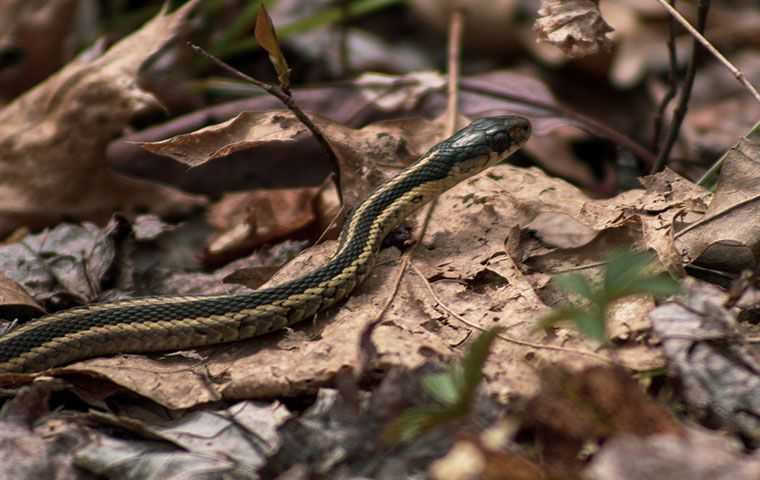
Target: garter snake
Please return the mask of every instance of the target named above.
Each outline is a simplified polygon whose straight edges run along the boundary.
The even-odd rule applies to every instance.
[[[369,273],[385,236],[413,211],[461,181],[501,161],[520,148],[530,136],[530,123],[522,117],[501,116],[479,119],[432,148],[409,167],[371,193],[350,215],[341,232],[336,252],[324,265],[296,279],[277,286],[247,293],[209,296],[170,296],[137,298],[74,308],[33,320],[0,337],[0,372],[30,372],[43,370],[86,358],[119,353],[176,350],[234,341],[254,337],[278,330],[310,317],[346,298]]]

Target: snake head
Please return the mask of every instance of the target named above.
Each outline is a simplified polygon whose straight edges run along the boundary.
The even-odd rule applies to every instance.
[[[529,121],[522,117],[510,115],[479,118],[456,133],[451,137],[437,146],[437,152],[448,170],[447,174],[462,179],[474,174],[500,162],[523,146],[531,135],[531,125]]]
[[[531,124],[527,119],[517,116],[501,116],[499,117],[489,117],[476,120],[469,126],[472,128],[478,128],[483,130],[486,141],[493,152],[500,155],[511,149],[511,153],[524,145],[531,135]]]

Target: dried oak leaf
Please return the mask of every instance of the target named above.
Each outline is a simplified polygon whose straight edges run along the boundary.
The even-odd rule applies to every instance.
[[[291,415],[285,406],[277,402],[265,404],[245,401],[220,410],[199,410],[173,419],[159,418],[135,409],[128,416],[94,412],[87,415],[87,424],[99,426],[85,446],[76,452],[76,462],[79,467],[93,474],[127,478],[131,477],[130,472],[141,472],[141,477],[156,478],[208,478],[208,472],[214,472],[217,478],[264,478],[253,474],[265,464],[268,456],[276,452],[280,442],[277,430]]]
[[[627,434],[643,437],[664,433],[682,435],[682,427],[669,411],[649,397],[629,373],[618,367],[596,366],[575,373],[558,366],[549,366],[541,372],[541,391],[528,401],[524,421],[526,425],[535,431],[547,462],[552,467],[571,472],[579,467],[578,455],[584,444]]]
[[[395,165],[402,168],[443,137],[444,125],[442,121],[427,121],[420,119],[395,120],[378,122],[356,130],[312,114],[311,119],[329,142],[338,159],[345,207],[350,208],[377,186],[395,174],[384,171],[380,165]],[[256,148],[298,141],[311,135],[307,128],[288,111],[273,111],[269,112],[244,112],[225,122],[162,141],[142,143],[143,147],[153,153],[169,156],[182,163],[195,167],[239,151],[250,150],[252,155],[257,155]]]
[[[82,3],[75,0],[63,0],[48,2],[21,0],[6,0],[0,3],[0,102],[5,103],[56,71],[72,52],[74,42],[70,41],[75,27],[78,7]]]
[[[610,49],[611,41],[606,34],[614,30],[603,20],[598,4],[598,0],[542,0],[541,5],[538,11],[539,17],[536,21],[534,27],[539,39],[555,45],[561,49],[568,55],[574,57],[580,57],[596,53],[601,50]]]
[[[662,339],[662,345],[672,374],[679,378],[687,404],[702,417],[712,414],[724,425],[755,441],[760,438],[760,356],[745,339],[747,328],[737,322],[736,313],[723,305],[727,295],[716,287],[690,279],[684,283],[685,291],[681,297],[660,305],[649,314],[655,333]]]
[[[685,264],[695,262],[705,267],[723,271],[738,272],[744,269],[754,268],[760,257],[760,224],[757,220],[760,215],[760,134],[750,134],[739,141],[726,155],[714,197],[703,217],[675,233],[676,247],[684,257]]]
[[[120,264],[120,250],[124,248],[131,228],[117,217],[102,229],[92,224],[77,225],[64,223],[38,234],[27,235],[22,241],[0,246],[0,269],[15,285],[14,290],[21,290],[46,307],[59,309],[63,306],[84,304],[103,299],[103,289],[114,285],[117,271],[125,266]],[[0,306],[10,308],[17,302],[13,295],[0,295]]]
[[[323,217],[317,197],[322,191],[318,186],[288,189],[262,190],[246,192],[238,192],[227,194],[208,210],[207,220],[217,231],[206,247],[204,265],[218,265],[251,252],[254,248],[267,244],[273,244],[283,240],[316,240],[321,232],[319,217]],[[339,209],[336,195],[335,206],[330,213],[333,218]]]
[[[116,209],[129,213],[141,210],[149,210],[159,214],[180,213],[202,202],[199,198],[154,183],[127,178],[111,171],[105,161],[105,151],[109,141],[122,132],[128,121],[137,113],[157,105],[155,97],[138,86],[141,69],[177,35],[197,2],[192,1],[170,15],[163,10],[140,30],[116,44],[103,54],[91,59],[92,52],[86,52],[50,78],[0,111],[0,235],[22,224],[36,228],[67,218],[105,221]]]
[[[583,478],[589,480],[638,480],[658,478],[701,480],[750,480],[760,478],[760,457],[756,451],[752,454],[745,454],[740,443],[721,433],[693,428],[688,428],[684,435],[660,434],[643,438],[630,435],[622,435],[608,441],[594,457],[591,463],[584,472]]]

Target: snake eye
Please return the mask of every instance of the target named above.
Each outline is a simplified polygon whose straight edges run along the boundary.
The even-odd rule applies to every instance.
[[[510,143],[508,136],[505,132],[498,132],[491,137],[490,142],[490,146],[492,150],[498,153],[502,153],[509,147]]]

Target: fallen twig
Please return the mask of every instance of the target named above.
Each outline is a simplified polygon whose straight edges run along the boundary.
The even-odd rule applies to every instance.
[[[667,163],[670,153],[675,142],[678,137],[682,123],[688,109],[688,104],[694,81],[696,74],[697,62],[700,51],[699,40],[695,38],[692,45],[692,49],[687,68],[687,72],[683,82],[678,103],[675,110],[667,137],[663,146],[659,151],[656,161],[651,169],[651,174],[657,173],[664,168]],[[699,0],[698,5],[698,13],[697,28],[699,32],[704,31],[710,4],[710,0]]]
[[[340,186],[340,168],[338,158],[331,146],[319,129],[294,101],[292,96],[277,86],[263,82],[248,75],[235,68],[213,55],[206,51],[201,47],[195,44],[189,43],[190,47],[205,56],[217,65],[234,75],[257,86],[277,98],[307,127],[318,142],[325,151],[330,159],[336,176],[336,185],[339,198],[342,204],[342,192]]]
[[[674,8],[669,5],[663,0],[658,0],[674,18],[675,18],[711,53],[729,69],[739,82],[743,84],[758,102],[760,102],[760,93],[746,78],[744,74],[725,57],[705,38],[701,34]]]

